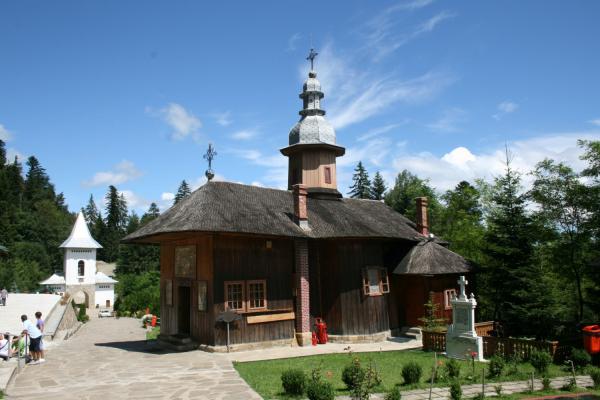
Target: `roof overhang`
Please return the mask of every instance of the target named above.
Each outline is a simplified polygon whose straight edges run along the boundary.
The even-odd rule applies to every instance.
[[[319,149],[330,150],[334,152],[337,158],[345,154],[345,148],[340,146],[335,145],[326,143],[299,143],[284,148],[279,151],[285,156],[289,156],[300,151],[311,149]]]

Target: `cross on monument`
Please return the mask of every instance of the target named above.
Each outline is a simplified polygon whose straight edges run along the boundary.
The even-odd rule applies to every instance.
[[[460,288],[460,298],[466,298],[465,286],[468,284],[468,281],[466,280],[464,276],[460,276],[459,280],[456,282],[459,284]]]
[[[314,68],[314,60],[319,53],[315,52],[315,51],[312,47],[308,56],[306,59],[310,61],[311,65],[311,72]]]
[[[212,170],[212,161],[217,154],[212,145],[212,143],[209,143],[209,146],[207,151],[203,157],[204,159],[208,161],[208,168],[205,173],[205,175],[209,181],[214,177],[214,173]]]

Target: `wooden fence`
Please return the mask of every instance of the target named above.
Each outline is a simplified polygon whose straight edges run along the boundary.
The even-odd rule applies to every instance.
[[[489,358],[496,355],[507,357],[517,354],[523,358],[528,359],[532,351],[537,350],[541,350],[546,351],[554,357],[557,353],[559,343],[557,341],[547,342],[542,342],[522,339],[504,338],[489,336],[483,336],[483,349],[485,358]],[[445,352],[446,348],[446,332],[436,332],[422,331],[423,345],[423,349],[427,351]]]

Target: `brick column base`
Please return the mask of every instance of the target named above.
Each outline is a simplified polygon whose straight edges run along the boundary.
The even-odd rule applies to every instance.
[[[308,242],[304,239],[299,239],[295,241],[295,258],[296,280],[296,314],[295,318],[296,338],[300,346],[305,346],[310,345],[312,336],[310,325],[310,294],[309,275],[308,252]]]

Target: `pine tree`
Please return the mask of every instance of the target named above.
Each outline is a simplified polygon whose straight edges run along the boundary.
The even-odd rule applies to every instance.
[[[372,182],[371,189],[371,198],[375,200],[382,200],[387,189],[387,188],[383,179],[379,171],[377,171]]]
[[[0,169],[3,169],[5,165],[6,163],[7,165],[7,156],[6,152],[5,143],[4,141],[0,140]]]
[[[477,188],[465,181],[461,181],[453,190],[448,190],[441,198],[446,204],[441,213],[438,234],[450,243],[449,248],[453,251],[465,257],[478,263],[482,262],[481,245],[482,238],[485,230],[482,221],[482,212],[480,202],[480,194]]]
[[[347,193],[351,196],[351,198],[367,199],[371,199],[371,185],[368,174],[361,161],[360,160],[354,171],[353,179],[353,183],[350,187],[351,191]]]
[[[98,218],[102,218],[95,202],[92,194],[91,193],[89,198],[88,203],[85,207],[81,209],[90,230],[93,230],[97,223]]]
[[[53,185],[50,184],[48,175],[46,174],[45,170],[34,156],[30,156],[26,164],[28,168],[26,175],[24,191],[24,199],[30,206],[40,200],[55,200]]]
[[[174,199],[174,204],[176,204],[191,194],[191,191],[189,186],[185,180],[183,180],[180,185]]]
[[[487,220],[488,229],[484,237],[484,246],[485,262],[478,278],[484,313],[486,309],[494,321],[500,321],[509,335],[534,334],[541,338],[551,333],[547,328],[554,325],[555,300],[546,286],[546,281],[540,278],[540,272],[534,264],[534,255],[533,240],[536,236],[532,220],[526,211],[527,203],[526,197],[522,192],[520,175],[511,168],[509,157],[507,152],[506,170],[504,175],[496,178],[492,192],[493,209]]]
[[[415,197],[427,197],[429,202],[429,211],[428,211],[430,231],[437,234],[439,225],[440,215],[443,208],[434,189],[429,186],[429,181],[421,179],[407,170],[403,170],[396,178],[394,186],[387,192],[384,198],[386,204],[416,223],[416,208]]]
[[[119,252],[119,242],[126,233],[127,221],[128,218],[126,201],[123,195],[119,193],[115,186],[110,185],[106,197],[106,217],[104,223],[104,228],[101,237],[101,243],[104,247],[101,253],[105,261],[112,262],[117,259]]]
[[[156,218],[160,215],[160,211],[156,203],[152,202],[147,212],[143,215],[141,219],[140,224],[142,226],[146,224]]]

